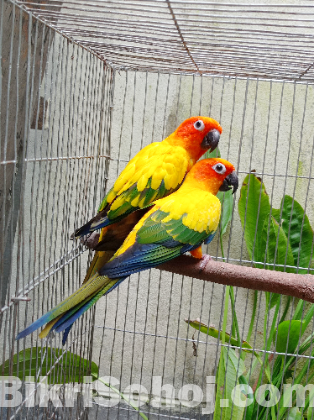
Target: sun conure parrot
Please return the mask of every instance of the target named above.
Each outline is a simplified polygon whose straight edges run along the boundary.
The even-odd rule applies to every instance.
[[[65,330],[88,309],[97,302],[100,297],[110,292],[131,274],[150,268],[155,267],[184,253],[198,248],[203,243],[207,244],[211,242],[218,228],[221,210],[221,204],[216,195],[219,190],[226,191],[232,188],[234,193],[238,187],[238,179],[232,164],[225,160],[216,158],[202,160],[196,163],[187,175],[181,187],[171,195],[155,201],[153,206],[140,220],[129,234],[121,246],[110,260],[93,275],[74,293],[19,334],[16,339],[21,339],[47,323],[47,327],[39,334],[40,338],[44,338],[52,329],[61,332]]]

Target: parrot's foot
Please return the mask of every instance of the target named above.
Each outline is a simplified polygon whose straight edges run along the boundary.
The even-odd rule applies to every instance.
[[[190,253],[193,257],[198,259],[202,259],[203,256],[202,251],[202,246],[199,246],[199,247],[195,249],[190,251]]]
[[[212,260],[211,256],[207,254],[205,254],[200,260],[199,269],[199,273],[203,271],[205,268],[208,262]]]
[[[100,234],[96,232],[92,232],[86,239],[82,238],[81,241],[81,243],[85,245],[88,248],[94,250],[97,245],[99,241]]]

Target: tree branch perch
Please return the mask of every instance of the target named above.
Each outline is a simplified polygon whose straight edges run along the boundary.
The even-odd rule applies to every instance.
[[[309,274],[304,275],[288,273],[248,267],[210,260],[198,260],[190,256],[183,255],[171,261],[163,264],[157,267],[159,269],[204,280],[220,284],[242,287],[255,290],[264,291],[297,297],[309,302],[314,303],[314,276]]]

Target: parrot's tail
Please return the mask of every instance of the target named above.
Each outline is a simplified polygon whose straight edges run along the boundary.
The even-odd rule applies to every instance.
[[[55,329],[59,332],[63,331],[68,327],[82,314],[94,304],[95,304],[100,297],[108,293],[120,284],[123,279],[111,279],[106,276],[99,276],[97,272],[74,293],[54,308],[17,335],[16,339],[18,340],[25,337],[33,332],[47,323],[47,325],[38,337],[43,338],[51,331]]]
[[[125,278],[120,279],[107,279],[110,280],[107,285],[103,287],[100,291],[72,309],[73,310],[69,311],[61,317],[56,324],[54,328],[57,332],[61,332],[71,327],[74,322],[91,307],[99,300],[99,298],[106,294],[107,294],[117,287]],[[64,342],[64,336],[63,339]]]
[[[95,252],[95,254],[91,263],[88,269],[84,280],[82,284],[84,284],[93,276],[97,273],[98,273],[101,268],[109,261],[114,254],[114,251],[109,251],[103,252],[105,251],[98,251],[100,252]]]
[[[114,254],[114,251],[108,251],[106,252],[100,251],[95,253],[94,257],[89,267],[83,282],[84,285],[93,275],[95,275],[103,265],[107,263]],[[56,319],[50,326],[50,322],[41,333],[39,338],[44,338],[49,332],[53,327],[57,321]],[[65,329],[63,335],[62,342],[63,346],[65,344],[70,331],[74,322],[68,325]],[[57,329],[57,326],[54,327]]]

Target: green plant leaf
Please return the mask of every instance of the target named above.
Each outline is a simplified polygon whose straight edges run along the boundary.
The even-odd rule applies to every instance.
[[[268,196],[264,184],[254,174],[246,175],[242,185],[238,207],[241,223],[244,230],[244,236],[247,248],[250,258],[254,261],[259,261],[263,262],[264,250],[261,246],[261,233],[263,229],[265,219],[268,218],[270,211],[270,205]]]
[[[288,417],[287,415],[287,420],[301,420],[305,418],[302,416],[300,411],[299,408],[295,407],[292,407],[289,412]]]
[[[121,399],[122,399],[129,405],[138,412],[139,416],[143,418],[145,420],[149,420],[145,414],[141,412],[137,406],[127,397],[115,387],[110,384],[111,383],[105,382],[102,378],[98,378],[98,381],[102,383],[108,387],[108,388],[112,389],[115,393],[119,395]]]
[[[303,318],[304,314],[303,314],[305,310],[305,306],[306,304],[304,300],[300,299],[298,302],[292,319],[299,320],[301,320]]]
[[[281,218],[281,224],[284,231],[289,240],[294,258],[295,265],[306,268],[310,265],[313,237],[313,231],[309,222],[309,220],[300,204],[290,196],[285,195],[281,202],[282,215]],[[306,269],[302,270],[299,270],[298,273],[303,274],[307,273]],[[289,230],[289,224],[290,226],[290,233]]]
[[[215,404],[214,420],[239,420],[243,418],[245,407],[239,407],[232,403],[231,394],[235,386],[239,384],[239,378],[245,370],[244,362],[238,358],[234,350],[230,348],[221,347],[221,354],[219,362],[220,366],[220,374],[217,383],[216,406]],[[229,406],[220,408],[220,399],[229,399]]]
[[[298,320],[289,320],[281,322],[278,327],[277,332],[278,330],[276,346],[276,351],[282,353],[286,353],[286,351],[289,353],[293,353],[297,346],[299,341],[305,330],[306,325],[302,322]],[[275,333],[274,338],[275,340],[276,335]],[[287,345],[287,340],[288,342],[288,348]]]
[[[235,350],[230,348],[224,348],[227,350],[229,362],[231,362],[233,367],[233,369],[236,374],[237,382],[238,382],[239,377],[243,375],[246,369],[245,365],[242,359],[239,359],[235,352]],[[227,370],[227,358],[225,358],[225,367]],[[229,385],[232,385],[234,388],[235,383],[231,384]]]
[[[310,389],[308,396],[307,396],[305,405],[306,407],[310,406],[309,407],[307,411],[307,418],[308,420],[312,420],[314,417],[314,411],[313,407],[314,399],[314,389]],[[311,383],[310,381],[309,383]]]
[[[246,398],[251,398],[249,399],[254,401],[249,405],[246,407],[245,416],[243,420],[251,420],[252,418],[253,413],[255,404],[255,397],[253,391],[253,389],[251,394],[251,392],[246,394]],[[246,379],[242,374],[239,378],[239,384],[245,385],[249,385]]]
[[[280,214],[281,216],[281,210],[279,209],[272,208],[271,211],[272,216],[274,217],[278,224],[281,224],[281,219]]]
[[[232,218],[233,206],[233,202],[234,200],[233,195],[231,190],[228,191],[224,193],[220,191],[218,192],[217,196],[221,202],[222,206],[222,211],[220,219],[220,235],[223,236],[227,229],[228,225]]]
[[[214,338],[218,338],[222,341],[222,333],[213,327],[209,327],[197,320],[189,321],[191,320],[185,320],[189,325],[197,330],[202,332]],[[261,366],[265,366],[260,356],[257,352],[253,351],[253,349],[250,344],[246,341],[242,341],[242,352],[249,352],[254,354]],[[238,340],[233,337],[229,334],[225,332],[225,343],[229,343],[233,346],[239,346]],[[265,370],[266,377],[270,382],[270,371],[268,366]]]
[[[61,383],[82,382],[84,376],[92,376],[93,380],[97,379],[99,369],[96,363],[90,361],[68,351],[67,352],[61,349],[46,347],[48,348],[29,348],[21,351],[13,356],[13,363],[12,370],[10,370],[10,359],[6,360],[3,365],[0,366],[0,371],[3,376],[13,375],[22,379],[26,376],[32,376],[36,377],[41,366],[40,376],[47,376],[48,383]]]
[[[215,157],[220,158],[221,156],[221,154],[218,146],[214,151],[211,152],[207,151],[204,156],[204,158],[208,159],[209,158],[217,158]]]
[[[197,320],[185,320],[185,322],[189,324],[189,325],[197,330],[202,332],[210,336],[221,339],[221,335],[220,331],[212,327],[206,325]],[[231,338],[229,333],[225,333],[225,342],[230,344],[234,346],[238,346],[238,340],[232,337]],[[247,351],[244,349],[249,349],[253,350],[249,343],[245,342],[247,341],[242,341],[242,347],[243,351]]]
[[[294,266],[294,260],[291,248],[287,238],[283,229],[278,223],[272,215],[269,220],[265,218],[265,220],[262,232],[262,236],[261,240],[262,248],[266,249],[267,244],[266,257],[266,263],[270,264],[289,265]],[[275,267],[267,265],[265,268],[271,270],[292,272],[295,270],[292,268],[288,268],[275,266]]]
[[[272,309],[277,303],[280,298],[281,295],[276,293],[271,293],[270,296],[271,294],[270,303],[270,309]]]
[[[225,233],[229,222],[231,221],[233,208],[233,195],[231,190],[228,190],[230,191],[224,193],[222,192],[218,192],[217,196],[221,202],[222,204],[222,211],[220,221],[220,232],[221,236]],[[204,158],[220,158],[221,154],[219,149],[218,147],[212,152],[207,151],[204,156]]]
[[[271,216],[270,220],[267,218],[265,219],[261,237],[261,247],[266,250],[266,263],[271,264],[289,265],[292,266],[294,265],[294,261],[290,245],[285,234],[283,230],[273,216]],[[287,267],[286,271],[284,267],[266,265],[265,268],[271,270],[293,272],[295,269]],[[279,294],[271,293],[270,308],[273,308],[277,303],[280,298]]]

